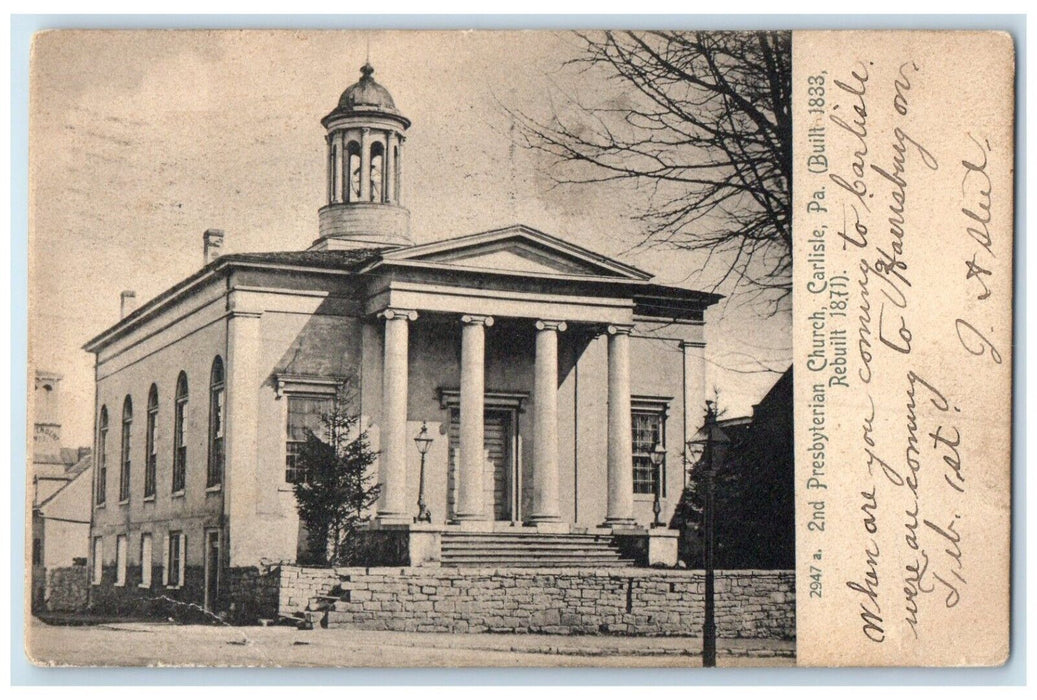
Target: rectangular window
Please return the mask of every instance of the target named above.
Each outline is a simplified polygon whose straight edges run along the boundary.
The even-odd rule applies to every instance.
[[[42,543],[40,538],[34,538],[33,542],[32,557],[32,561],[33,565],[38,565],[42,564]]]
[[[315,396],[295,395],[288,397],[288,410],[286,448],[286,483],[297,483],[305,481],[307,477],[305,470],[298,462],[299,450],[310,432],[320,437],[324,434],[322,417],[332,411],[333,399],[327,396]]]
[[[118,535],[116,539],[116,577],[115,586],[123,586],[126,584],[127,572],[127,537],[124,535]]]
[[[166,582],[169,587],[181,587],[184,583],[184,554],[186,547],[186,536],[181,532],[173,531],[169,533],[168,550],[168,563],[166,577]]]
[[[152,583],[153,550],[152,537],[151,533],[143,533],[141,536],[140,550],[141,576],[140,587],[145,588],[150,588]]]
[[[93,584],[100,584],[102,580],[103,568],[103,537],[94,537],[93,542],[92,555],[93,559],[92,564],[92,573],[91,580]]]
[[[657,445],[665,446],[664,428],[665,424],[665,414],[661,411],[632,411],[633,478],[633,490],[635,494],[655,494],[657,487],[661,496],[665,496],[665,481],[661,479],[661,474],[665,472],[665,464],[657,466],[652,462],[652,454]]]

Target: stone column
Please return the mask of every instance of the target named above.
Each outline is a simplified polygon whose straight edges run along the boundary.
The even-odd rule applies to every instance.
[[[458,497],[455,518],[459,521],[486,520],[487,516],[483,487],[483,476],[485,464],[484,435],[484,414],[485,328],[493,325],[493,318],[488,316],[466,315],[462,317],[461,356]]]
[[[371,202],[370,170],[371,166],[371,136],[369,127],[361,129],[360,178],[360,202]]]
[[[633,476],[629,344],[631,326],[610,325],[608,329],[608,439],[607,462],[607,507],[606,526],[633,525]]]
[[[692,439],[704,423],[706,404],[705,385],[705,360],[704,356],[705,342],[701,341],[681,341],[680,346],[683,353],[683,376],[684,430],[683,442],[686,456],[686,445],[688,440]],[[683,482],[687,487],[687,467],[685,467]]]
[[[380,457],[379,481],[381,489],[378,511],[378,521],[388,524],[412,522],[413,516],[408,512],[407,495],[407,466],[406,457],[409,440],[406,434],[408,391],[408,322],[416,319],[418,314],[414,310],[387,309],[379,315],[385,319],[382,408],[380,431]]]
[[[395,169],[394,146],[396,139],[396,133],[391,131],[387,133],[386,144],[386,150],[384,158],[383,175],[383,185],[384,201],[389,204],[395,203]]]
[[[532,514],[529,519],[531,523],[560,521],[558,486],[558,433],[557,429],[558,351],[558,332],[566,330],[567,326],[564,321],[537,320],[536,326],[533,420],[534,455],[533,464],[533,497]]]

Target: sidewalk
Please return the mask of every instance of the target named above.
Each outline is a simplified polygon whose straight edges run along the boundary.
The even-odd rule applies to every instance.
[[[520,634],[453,634],[321,629],[302,631],[289,627],[242,627],[123,622],[74,627],[49,625],[33,618],[28,631],[27,646],[36,662],[45,665],[169,666],[390,667],[692,667],[700,665],[701,638],[526,635]],[[718,641],[718,666],[794,666],[794,641],[722,639]]]

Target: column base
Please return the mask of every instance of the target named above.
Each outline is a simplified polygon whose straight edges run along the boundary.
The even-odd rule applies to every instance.
[[[547,521],[539,521],[534,524],[538,533],[567,534],[572,531],[572,524],[559,520],[549,520]]]
[[[634,529],[639,527],[633,518],[607,518],[605,522],[599,527],[622,530],[627,530]]]
[[[535,527],[538,532],[555,533],[568,533],[571,528],[570,523],[563,521],[560,516],[552,515],[533,515],[524,524],[531,527]]]
[[[492,531],[494,523],[484,516],[472,516],[456,515],[454,519],[450,521],[450,525],[454,526],[464,531]]]
[[[378,513],[372,522],[377,526],[386,525],[409,525],[414,523],[414,515],[407,513]]]

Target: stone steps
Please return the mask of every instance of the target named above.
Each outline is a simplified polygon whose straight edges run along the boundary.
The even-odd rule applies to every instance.
[[[590,568],[596,569],[609,568],[628,568],[635,565],[631,560],[617,559],[613,560],[603,559],[596,559],[585,557],[553,560],[548,562],[531,560],[527,558],[518,558],[508,559],[496,558],[492,559],[483,557],[464,560],[453,560],[448,563],[443,563],[443,567],[496,568],[549,568],[553,569],[562,568],[577,568],[581,569]]]
[[[441,545],[441,565],[452,567],[619,567],[633,566],[633,561],[624,558],[614,546],[610,536],[590,534],[516,533],[491,533],[455,532],[443,534]]]

